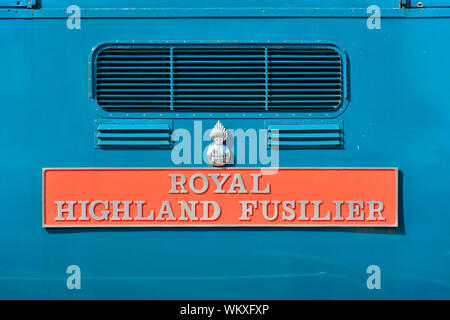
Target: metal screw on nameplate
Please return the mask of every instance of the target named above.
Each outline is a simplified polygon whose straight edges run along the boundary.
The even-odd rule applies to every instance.
[[[81,10],[79,6],[75,5],[69,5],[71,6],[67,7],[66,13],[71,15],[67,18],[66,25],[69,30],[77,29],[81,29]]]
[[[67,267],[66,272],[66,273],[71,275],[67,278],[66,285],[69,290],[75,290],[73,289],[80,290],[81,288],[81,270],[79,266],[77,265],[71,265]]]
[[[224,141],[228,138],[228,133],[225,127],[218,121],[215,126],[212,130],[210,134],[210,138],[214,141],[214,144],[209,147],[207,151],[207,158],[210,163],[215,166],[223,166],[229,162],[231,153],[228,147],[224,145]]]
[[[381,29],[381,10],[379,6],[375,5],[370,5],[367,9],[366,13],[371,14],[368,18],[366,22],[367,28],[370,30],[377,29]]]

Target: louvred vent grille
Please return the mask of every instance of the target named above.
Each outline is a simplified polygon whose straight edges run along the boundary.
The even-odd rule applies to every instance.
[[[337,124],[302,124],[298,125],[273,125],[269,126],[269,138],[268,142],[271,147],[275,146],[282,147],[330,147],[339,148],[343,146],[343,136],[341,127]]]
[[[171,144],[171,134],[169,125],[163,123],[159,124],[142,122],[141,123],[132,122],[125,120],[114,123],[100,123],[97,128],[97,146],[102,148],[123,147],[169,147]]]
[[[169,47],[165,48],[148,46],[122,47],[105,48],[97,55],[95,71],[95,88],[97,103],[107,111],[196,110],[253,110],[257,111],[270,110],[331,111],[339,107],[343,99],[343,63],[340,55],[335,49],[328,47],[295,46],[273,47],[210,47]]]

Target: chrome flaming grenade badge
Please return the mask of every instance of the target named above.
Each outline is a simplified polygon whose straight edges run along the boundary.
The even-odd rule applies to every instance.
[[[223,166],[229,162],[230,158],[230,151],[228,147],[224,145],[224,141],[228,138],[228,133],[225,127],[218,121],[215,126],[212,130],[210,134],[210,138],[214,141],[214,144],[209,147],[207,151],[207,158],[210,163],[215,166]]]

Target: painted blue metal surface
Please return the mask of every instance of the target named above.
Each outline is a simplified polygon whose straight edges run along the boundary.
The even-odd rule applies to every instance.
[[[368,30],[366,8],[372,1],[357,5],[352,1],[324,1],[308,10],[310,2],[238,1],[209,5],[204,2],[179,1],[150,8],[140,1],[130,4],[118,0],[114,9],[109,1],[77,1],[82,9],[81,29],[68,30],[66,8],[72,1],[43,0],[40,9],[0,9],[0,82],[2,121],[0,128],[2,146],[0,190],[2,205],[0,225],[0,298],[129,299],[341,299],[450,298],[450,216],[447,209],[450,149],[448,138],[450,131],[450,44],[438,36],[450,33],[450,11],[446,9],[400,9],[397,1],[381,1],[381,29]],[[396,229],[238,229],[70,229],[46,230],[41,227],[41,168],[46,167],[172,167],[170,148],[105,150],[95,146],[98,121],[112,118],[95,112],[95,102],[88,97],[89,65],[92,49],[103,43],[125,42],[146,43],[163,41],[214,42],[219,41],[234,43],[300,42],[333,44],[344,51],[349,61],[349,105],[332,120],[345,122],[343,149],[288,149],[280,151],[280,165],[284,167],[398,167],[400,171],[400,227]],[[270,125],[320,124],[322,119],[282,113],[246,118],[246,114],[211,112],[200,117],[194,112],[188,116],[153,114],[151,120],[171,121],[171,128],[185,128],[194,134],[194,120],[202,120],[203,130],[213,127],[218,118],[228,128],[266,128]],[[67,290],[66,267],[73,264],[81,266],[82,290]],[[366,285],[368,265],[378,265],[381,269],[381,290],[369,290]]]

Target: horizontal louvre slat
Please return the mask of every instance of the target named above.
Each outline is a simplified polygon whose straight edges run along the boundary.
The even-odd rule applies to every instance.
[[[261,93],[261,91],[264,95],[264,88],[259,89],[245,88],[217,88],[217,85],[216,87],[210,88],[205,88],[187,89],[183,89],[177,88],[176,90],[176,94],[180,93],[189,94],[196,94],[202,92],[207,92],[205,93],[212,92],[227,92],[225,93],[234,92],[250,92]]]
[[[158,78],[153,79],[133,78],[126,79],[120,78],[100,78],[98,81],[102,83],[98,86],[100,87],[103,85],[117,85],[121,86],[132,85],[137,85],[166,86],[170,86],[170,79],[156,79]]]
[[[216,111],[220,111],[220,109],[228,108],[231,110],[236,110],[240,111],[246,109],[253,109],[260,110],[264,105],[264,103],[254,104],[247,103],[245,104],[240,103],[234,104],[215,104],[211,103],[207,104],[188,104],[180,103],[174,108],[179,109],[200,109],[205,110],[212,109]]]
[[[319,97],[311,98],[305,98],[302,100],[299,99],[295,100],[277,100],[271,99],[271,102],[275,105],[284,104],[288,105],[289,104],[305,104],[312,103],[310,104],[319,103],[332,103],[336,102],[336,100],[328,99],[329,100],[324,100]]]
[[[331,139],[336,138],[340,138],[340,134],[338,133],[277,133],[271,133],[269,138],[276,139],[281,139],[279,140],[286,139],[290,139],[315,138],[327,138]]]
[[[290,57],[291,58],[282,59],[278,59],[272,58],[271,63],[275,66],[286,64],[300,65],[309,64],[336,65],[340,65],[339,61],[340,62],[338,57],[319,59],[313,59],[313,57],[307,58],[301,58],[297,59]]]
[[[341,145],[341,142],[336,140],[324,141],[320,140],[314,141],[309,141],[305,140],[301,141],[273,141],[275,140],[271,141],[271,146],[277,146],[275,145],[282,146],[337,146]]]
[[[259,65],[242,64],[244,65],[236,65],[234,62],[233,65],[229,65],[223,64],[225,65],[219,65],[219,63],[214,63],[214,67],[209,64],[205,66],[205,65],[198,64],[194,66],[179,65],[181,64],[179,63],[175,63],[176,72],[186,72],[183,70],[191,70],[195,72],[195,70],[203,70],[205,69],[210,70],[214,70],[218,69],[222,72],[228,72],[229,70],[238,69],[236,70],[245,69],[251,70],[256,69],[265,70],[264,64],[257,66]]]
[[[339,55],[337,54],[326,55],[322,54],[314,54],[314,52],[305,52],[304,54],[300,54],[288,53],[290,52],[284,53],[280,52],[278,53],[270,53],[269,52],[268,57],[272,59],[288,59],[286,58],[293,59],[304,59],[308,58],[321,59],[339,59]],[[277,49],[271,49],[272,52]]]
[[[135,89],[127,88],[101,88],[103,89],[96,91],[104,96],[108,95],[125,94],[142,94],[140,93],[147,94],[152,94],[150,95],[156,94],[165,93],[163,89],[155,88],[133,88]]]
[[[201,97],[198,93],[196,96],[198,98],[214,98],[214,99],[219,98],[226,99],[224,100],[231,99],[227,95],[219,94],[214,95],[208,94],[202,94]],[[243,98],[247,97],[253,99],[254,98],[262,99],[264,97],[258,96],[256,93],[256,98],[255,94],[233,94],[233,100],[235,97],[239,98]],[[177,94],[179,93],[175,94],[175,98],[186,100],[197,100],[192,98],[193,95],[185,94]]]
[[[236,54],[224,55],[226,54],[219,55],[213,54],[215,55],[209,54],[194,54],[190,55],[177,53],[177,59],[190,59],[194,58],[203,59],[241,59],[258,58],[264,60],[264,56],[263,58],[259,52],[259,54],[255,54],[241,55]]]
[[[125,138],[142,139],[153,139],[164,138],[168,139],[170,134],[166,133],[125,133],[127,132],[119,133],[102,133],[102,132],[98,134],[98,137],[102,139],[114,138],[127,139]]]
[[[171,144],[167,141],[161,140],[102,140],[98,142],[99,147],[100,146],[168,146]]]
[[[293,46],[274,47],[266,46],[243,47],[238,45],[210,47],[168,46],[155,47],[149,46],[130,46],[126,47],[112,46],[99,52],[96,62],[95,87],[97,102],[106,110],[118,111],[122,110],[172,110],[179,109],[224,110],[250,109],[271,110],[269,109],[330,110],[337,108],[342,103],[342,64],[341,57],[337,51],[329,47]]]
[[[257,68],[262,66],[264,69],[265,63],[264,65],[264,60],[244,60],[240,59],[228,60],[202,60],[178,60],[174,62],[174,66],[178,69],[179,68],[194,68],[198,66],[203,68],[210,67],[250,67]]]
[[[152,109],[160,111],[167,110],[168,110],[168,108],[169,104],[164,104],[146,103],[138,104],[134,103],[124,104],[115,103],[113,104],[109,104],[103,105],[103,108],[107,111],[115,112],[118,111],[122,111],[127,112],[135,110],[143,111],[147,110],[149,105],[151,105]]]
[[[289,64],[291,65],[284,66],[278,65],[269,67],[269,71],[270,71],[272,75],[274,71],[287,72],[289,71],[294,72],[303,71],[301,70],[309,71],[312,69],[316,70],[321,72],[323,69],[336,71],[340,73],[340,69],[338,65],[337,68],[335,65],[329,66],[330,65],[322,66],[323,65],[312,66],[308,64],[307,65]]]
[[[99,77],[110,77],[108,78],[114,77],[123,78],[144,77],[148,77],[163,78],[167,77],[167,72],[168,74],[169,69],[166,71],[156,70],[152,71],[148,70],[119,70],[116,69],[112,70],[102,70],[98,72]]]
[[[272,131],[275,130],[286,132],[287,131],[309,131],[313,130],[318,131],[328,131],[332,130],[336,131],[340,130],[340,129],[339,125],[335,124],[319,124],[309,125],[303,124],[301,125],[271,125],[268,129]]]
[[[102,99],[105,100],[116,99],[120,100],[127,99],[133,99],[135,98],[141,100],[157,100],[160,98],[165,98],[169,99],[171,97],[167,95],[152,94],[150,93],[134,94],[128,93],[127,92],[125,97],[123,93],[122,94],[118,93],[114,94],[109,93],[107,94],[103,94]],[[166,100],[161,100],[164,101]]]
[[[178,85],[182,84],[199,83],[209,82],[220,83],[230,83],[245,84],[254,83],[252,84],[264,83],[265,79],[263,73],[259,77],[255,77],[237,78],[228,76],[226,77],[222,76],[208,77],[195,77],[195,75],[189,78],[184,76],[176,75],[174,79],[174,83]]]
[[[323,99],[326,98],[330,98],[328,99],[334,98],[338,98],[341,96],[338,94],[328,94],[330,93],[322,94],[319,93],[315,94],[303,94],[301,95],[292,93],[282,93],[279,92],[275,93],[271,93],[270,96],[271,99],[278,99],[278,98],[284,101],[288,102],[291,101],[286,99],[298,99],[302,100],[307,99],[314,99],[319,97]],[[292,101],[296,101],[298,100],[294,100]]]
[[[169,126],[166,124],[101,124],[97,127],[99,131],[109,131],[128,130],[162,130],[169,131]]]
[[[197,77],[198,75],[202,76],[207,75],[215,75],[218,77],[227,77],[239,75],[243,76],[248,75],[254,76],[256,75],[260,75],[263,79],[265,75],[263,71],[248,71],[244,72],[240,70],[227,69],[229,70],[219,72],[216,70],[203,71],[197,72],[193,70],[189,72],[177,70],[175,71],[174,76],[177,77],[181,76],[184,77],[188,76]]]
[[[289,84],[301,82],[316,81],[334,81],[339,82],[341,77],[337,77],[333,75],[321,74],[311,74],[311,76],[309,76],[302,74],[302,76],[295,77],[291,75],[273,77],[275,76],[271,75],[270,76],[268,80],[270,84],[281,83],[283,80],[285,84]]]

